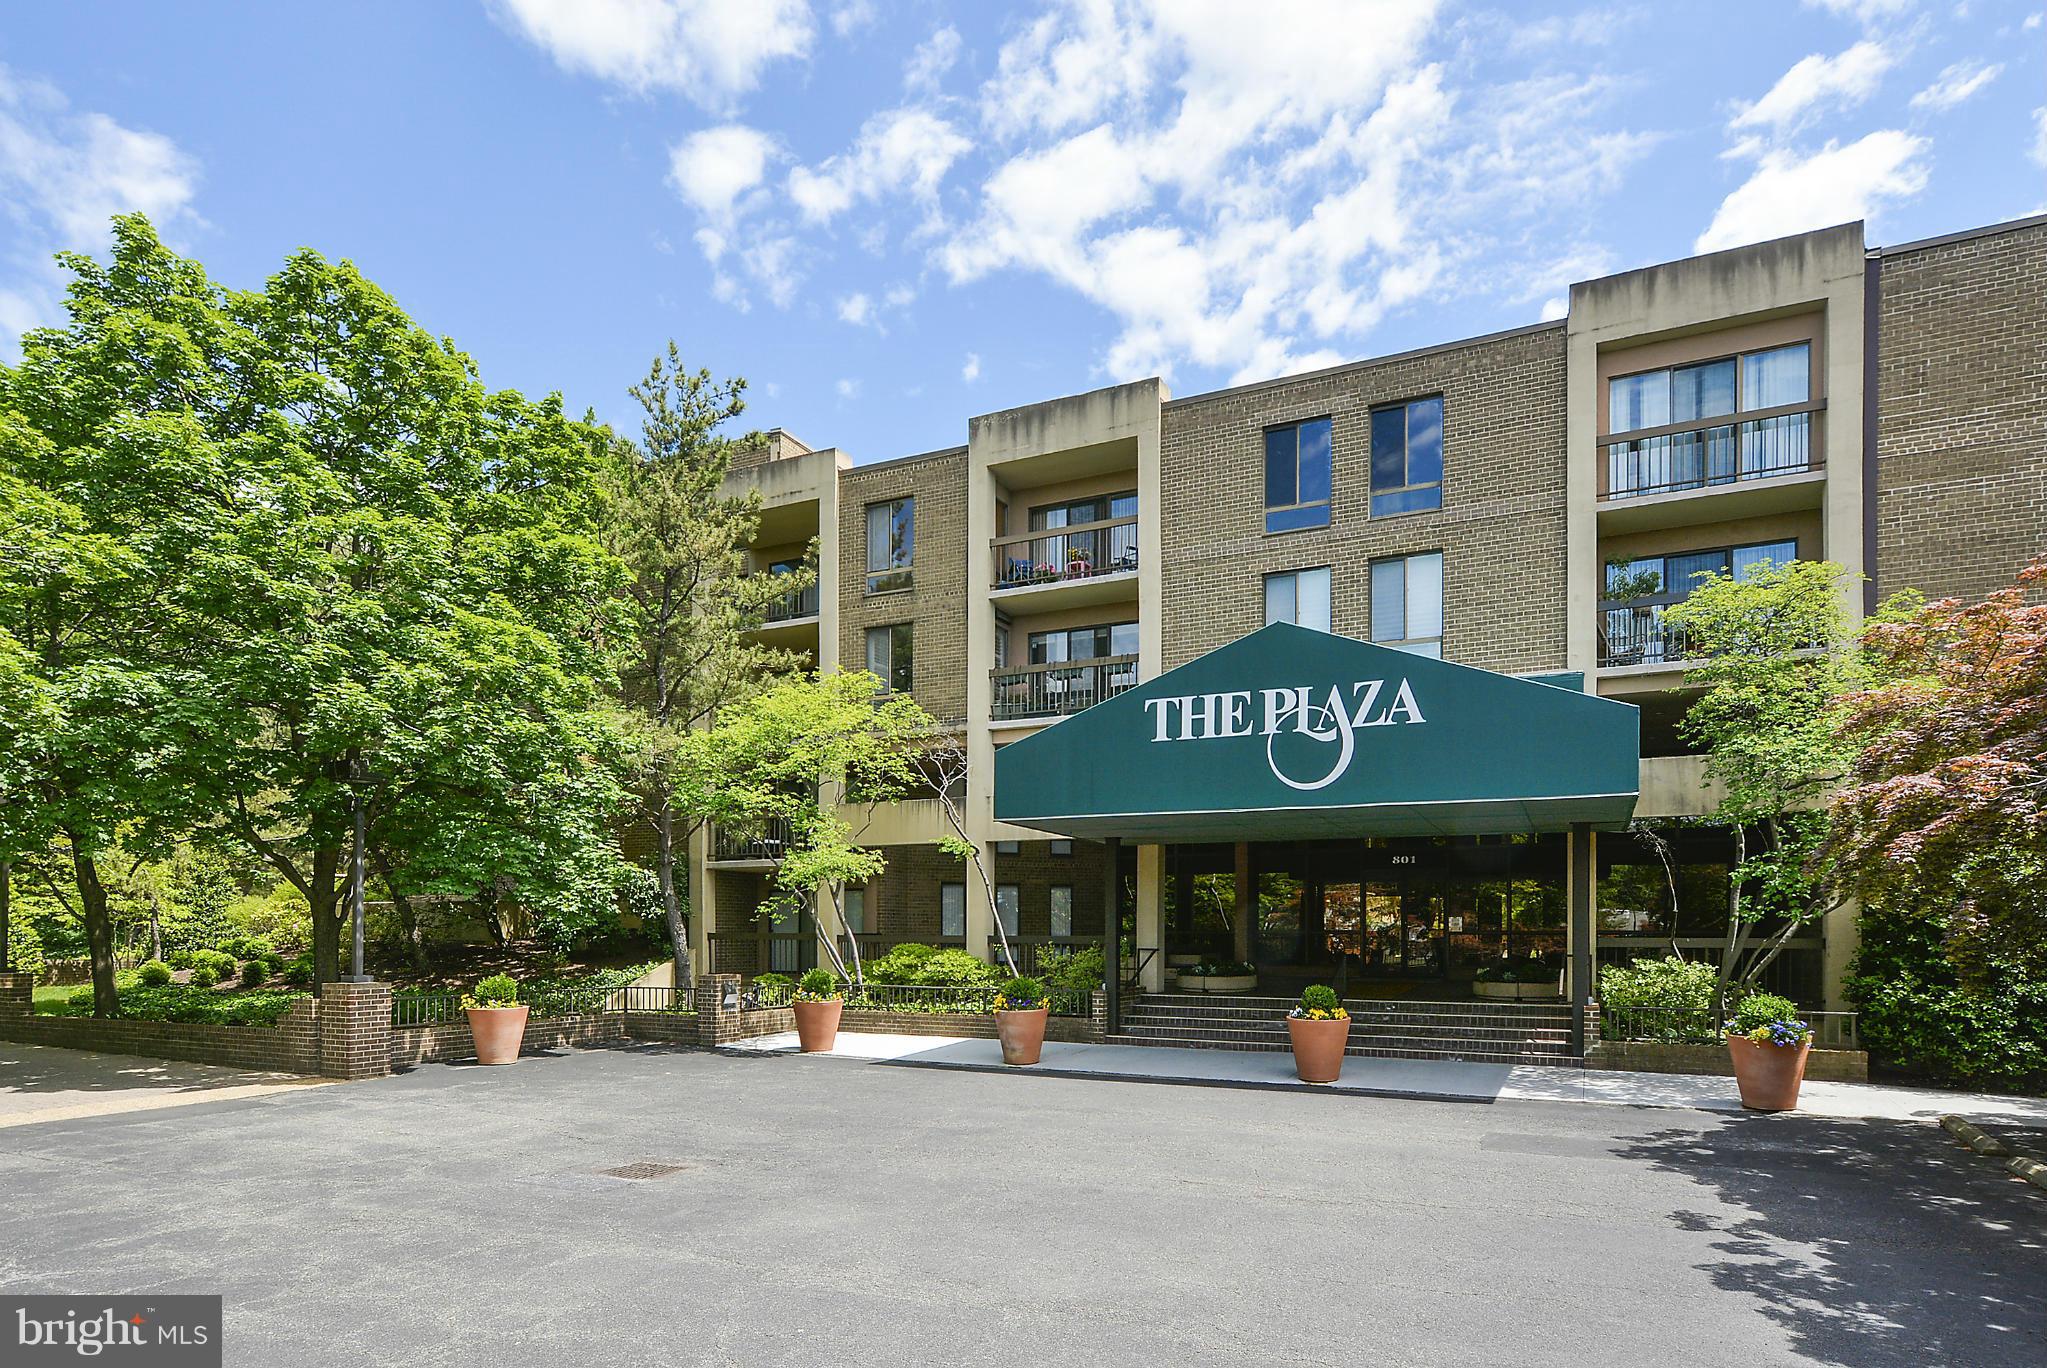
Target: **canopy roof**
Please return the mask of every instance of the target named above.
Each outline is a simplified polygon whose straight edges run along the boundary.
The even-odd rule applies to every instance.
[[[996,754],[994,815],[1000,821],[1065,836],[1120,837],[1146,842],[1284,840],[1392,835],[1517,833],[1625,825],[1639,795],[1639,717],[1637,708],[1556,685],[1432,659],[1289,624],[1275,623],[1001,749]]]

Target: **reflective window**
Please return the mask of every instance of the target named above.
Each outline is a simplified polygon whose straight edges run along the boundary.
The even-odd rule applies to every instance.
[[[1438,551],[1405,557],[1378,560],[1371,563],[1371,640],[1433,658],[1441,658],[1441,640],[1443,633],[1443,556]]]
[[[1331,631],[1331,570],[1325,567],[1267,575],[1264,580],[1265,623],[1289,622],[1323,632]]]
[[[1277,532],[1329,526],[1333,482],[1330,420],[1322,418],[1265,432],[1265,486],[1266,532]]]
[[[1443,400],[1439,396],[1376,409],[1371,414],[1371,514],[1375,517],[1440,509],[1443,465]]]
[[[905,498],[869,505],[866,511],[866,551],[867,593],[881,593],[910,588],[913,582],[911,569],[914,549],[914,498]]]

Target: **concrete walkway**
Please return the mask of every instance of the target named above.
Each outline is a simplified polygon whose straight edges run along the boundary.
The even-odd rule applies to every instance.
[[[0,1041],[0,1128],[271,1095],[282,1089],[318,1086],[331,1080],[174,1061]]]
[[[1733,1079],[1652,1073],[1377,1058],[1346,1058],[1342,1079],[1331,1085],[1306,1085],[1295,1077],[1290,1053],[1046,1042],[1040,1064],[1027,1070],[1006,1068],[994,1040],[841,1033],[830,1056],[866,1063],[1212,1086],[1253,1087],[1484,1103],[1502,1100],[1565,1102],[1729,1112],[1742,1111]],[[1808,1115],[1847,1119],[1932,1120],[1957,1112],[1974,1120],[2047,1124],[2047,1098],[1961,1093],[1878,1085],[1807,1081],[1801,1091],[1800,1110]],[[737,1042],[728,1049],[759,1053],[794,1053],[799,1046],[792,1031]]]

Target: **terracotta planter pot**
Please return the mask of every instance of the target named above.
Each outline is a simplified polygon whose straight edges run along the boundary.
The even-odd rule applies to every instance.
[[[1011,1065],[1032,1065],[1039,1062],[1050,1009],[1042,1007],[1034,1010],[1014,1011],[998,1011],[994,1013],[1004,1063]]]
[[[523,1005],[494,1008],[473,1007],[466,1010],[479,1064],[489,1065],[512,1064],[519,1058],[530,1007]]]
[[[1810,1042],[1794,1047],[1759,1043],[1738,1035],[1730,1035],[1727,1041],[1742,1103],[1746,1109],[1775,1112],[1795,1110],[1810,1050]]]
[[[796,1001],[792,1003],[798,1032],[801,1052],[829,1052],[834,1046],[844,1004],[840,998],[827,1001]]]
[[[1351,1023],[1349,1019],[1313,1020],[1288,1016],[1286,1020],[1291,1039],[1298,1078],[1308,1083],[1333,1083],[1340,1077]]]

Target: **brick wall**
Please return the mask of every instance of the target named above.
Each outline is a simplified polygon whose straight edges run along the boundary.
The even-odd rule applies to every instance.
[[[1263,625],[1264,573],[1331,566],[1333,627],[1345,635],[1369,637],[1369,560],[1437,550],[1445,556],[1445,656],[1459,662],[1508,671],[1563,667],[1566,647],[1565,333],[1560,325],[1170,403],[1163,417],[1161,464],[1163,547],[1163,665],[1170,669]],[[1370,409],[1375,405],[1437,395],[1444,398],[1444,484],[1441,510],[1375,519],[1369,516]],[[1264,532],[1263,432],[1268,427],[1319,417],[1332,419],[1334,487],[1330,527],[1271,535]]]
[[[284,1019],[274,1027],[220,1025],[53,1016],[7,1011],[7,1002],[0,1002],[0,1038],[25,1043],[174,1060],[262,1071],[309,1075],[322,1073],[319,1004],[308,997],[296,1003]]]
[[[1583,1064],[1590,1069],[1621,1070],[1724,1077],[1733,1077],[1732,1061],[1725,1045],[1592,1041]],[[1805,1077],[1813,1081],[1868,1082],[1868,1055],[1862,1051],[1814,1049],[1808,1056]]]
[[[2047,403],[2042,400],[2047,368],[2047,223],[1882,255],[1879,273],[1878,446],[1878,588],[1882,594],[1913,586],[1933,596],[1976,597],[2009,583],[2024,561],[2047,548]]]
[[[915,623],[912,696],[940,721],[959,723],[965,719],[967,586],[967,458],[964,448],[844,471],[840,477],[840,661],[845,669],[865,668],[865,632],[870,627],[906,622]],[[874,596],[866,593],[866,511],[869,505],[906,496],[914,498],[913,589]]]
[[[1023,841],[1016,855],[994,854],[992,872],[995,883],[1019,885],[1019,934],[1029,936],[1050,935],[1050,888],[1056,884],[1073,887],[1073,935],[1100,936],[1102,929],[1103,848],[1099,843],[1076,840],[1071,857],[1050,854],[1050,841]],[[965,862],[931,845],[883,847],[888,864],[883,874],[868,885],[867,914],[870,932],[886,937],[928,941],[941,935],[941,886],[946,883],[968,883]]]
[[[467,1020],[450,1022],[394,1028],[390,1034],[389,1058],[391,1070],[471,1058],[477,1054]],[[628,1038],[625,1013],[601,1012],[558,1018],[529,1018],[521,1045],[521,1055],[555,1049],[589,1045]],[[663,1016],[657,1013],[633,1013],[634,1018]]]

